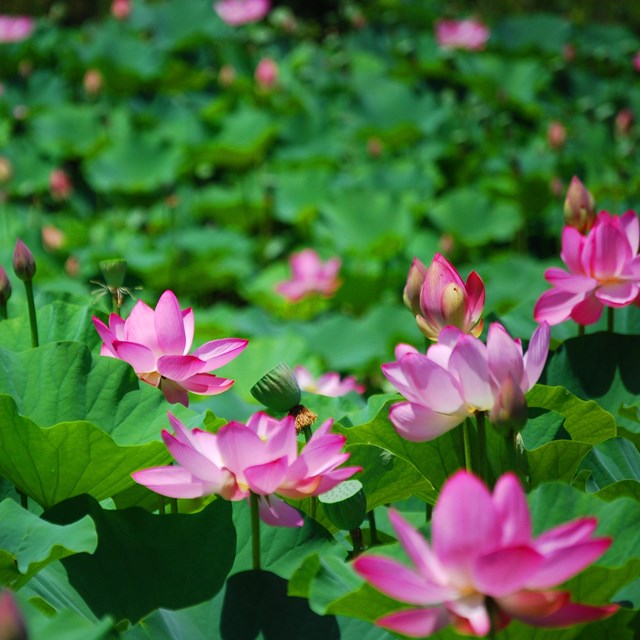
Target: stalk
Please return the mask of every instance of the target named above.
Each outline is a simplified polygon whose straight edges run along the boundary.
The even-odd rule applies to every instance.
[[[374,510],[372,509],[368,514],[369,525],[370,529],[370,538],[371,546],[378,545],[379,541],[377,533],[377,528]]]
[[[612,307],[608,307],[607,312],[607,330],[610,334],[614,332],[614,308]]]
[[[479,474],[481,478],[487,486],[489,485],[488,470],[488,458],[486,434],[485,415],[484,411],[478,411],[476,414],[476,420],[478,436],[479,468]]]
[[[259,496],[251,491],[250,496],[251,522],[252,534],[252,561],[254,570],[261,570],[260,542],[260,529],[259,506]]]
[[[39,346],[38,331],[35,306],[34,301],[32,280],[25,280],[24,283],[28,306],[29,317],[31,332],[31,337],[32,347],[35,348]]]
[[[463,441],[464,451],[465,467],[468,472],[473,472],[472,456],[471,445],[470,424],[467,418],[463,423],[462,427],[463,431]]]

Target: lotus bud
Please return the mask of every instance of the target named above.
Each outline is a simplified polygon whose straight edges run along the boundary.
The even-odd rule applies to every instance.
[[[421,314],[420,303],[420,295],[422,287],[426,277],[427,269],[423,263],[419,259],[414,257],[413,261],[408,274],[406,283],[403,292],[403,302],[411,311],[415,315]]]
[[[103,74],[97,69],[87,69],[83,79],[83,87],[86,94],[93,96],[99,94],[103,86]]]
[[[6,305],[11,296],[12,290],[11,284],[8,277],[6,272],[2,266],[0,266],[0,305]]]
[[[12,164],[8,158],[4,156],[0,156],[0,184],[8,182],[12,177],[13,173],[13,169]]]
[[[235,81],[236,77],[236,70],[232,65],[226,64],[220,68],[218,75],[218,81],[220,85],[224,87],[228,87],[232,85]]]
[[[323,505],[324,513],[333,525],[342,530],[351,531],[360,526],[366,515],[366,498],[361,481],[355,480],[346,480],[329,491],[319,495],[318,500]]]
[[[501,432],[507,434],[510,432],[518,432],[525,426],[528,417],[526,400],[523,391],[516,383],[510,374],[505,380],[502,385],[499,392],[498,397],[489,413],[489,418],[492,424]]]
[[[584,234],[590,230],[596,219],[596,210],[594,198],[578,177],[574,176],[567,191],[564,207],[564,215],[566,224],[575,228]]]
[[[278,67],[276,62],[270,58],[262,58],[258,64],[255,73],[255,79],[260,88],[267,90],[271,88],[276,84],[278,76]]]
[[[554,149],[559,149],[563,147],[566,141],[567,134],[565,126],[561,123],[557,121],[554,121],[549,124],[547,132],[547,138],[550,146]]]
[[[99,264],[101,272],[107,286],[111,289],[118,289],[122,287],[127,268],[127,262],[121,259],[102,260]]]
[[[0,594],[0,640],[27,640],[27,628],[22,614],[16,602],[15,597],[11,591],[7,590],[3,590]]]
[[[620,110],[616,116],[615,121],[616,130],[618,131],[620,135],[626,135],[630,132],[634,119],[634,115],[632,109],[624,108]]]
[[[24,281],[31,281],[36,271],[36,267],[33,255],[31,252],[22,240],[18,239],[14,250],[13,259],[13,268],[15,273],[18,278]]]
[[[293,372],[288,365],[284,363],[280,363],[266,374],[252,387],[250,391],[253,397],[267,407],[280,412],[287,412],[300,404],[301,398],[301,393],[300,388]]]
[[[69,176],[63,169],[55,169],[50,173],[49,180],[49,184],[51,195],[55,200],[60,201],[68,199],[71,195],[73,191],[73,185]]]

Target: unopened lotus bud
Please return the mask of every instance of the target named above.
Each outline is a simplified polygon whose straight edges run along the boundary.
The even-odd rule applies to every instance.
[[[18,239],[14,250],[13,259],[13,268],[17,277],[24,281],[31,281],[36,271],[36,267],[33,255],[31,252],[22,240]]]
[[[112,16],[118,20],[122,20],[126,19],[129,15],[132,9],[132,5],[131,0],[113,0],[111,7],[111,12]]]
[[[7,274],[3,267],[0,265],[0,305],[6,305],[11,296],[12,290],[11,284]]]
[[[43,245],[47,250],[52,251],[60,249],[65,244],[65,234],[59,229],[53,225],[44,225],[41,232]]]
[[[27,640],[27,630],[24,618],[16,602],[15,597],[11,591],[7,590],[3,590],[0,594],[0,640]]]
[[[0,155],[0,184],[6,183],[12,178],[13,172],[12,164],[8,158]]]
[[[633,111],[627,108],[625,108],[620,110],[616,116],[615,121],[616,130],[622,135],[627,135],[629,132],[632,126],[634,118]]]
[[[547,132],[547,136],[549,144],[553,149],[559,149],[563,147],[565,143],[567,134],[566,129],[562,123],[555,121],[550,123]]]
[[[593,225],[596,219],[596,210],[594,198],[578,177],[574,176],[567,191],[564,207],[564,215],[566,224],[577,229],[583,234],[588,232]]]
[[[367,141],[367,151],[371,157],[376,158],[380,157],[382,155],[384,148],[384,143],[380,138],[376,136],[371,136]]]
[[[300,388],[293,372],[288,365],[284,363],[280,363],[265,375],[251,388],[250,392],[254,398],[269,408],[281,412],[286,412],[299,405],[301,398],[301,393]]]
[[[102,275],[108,287],[114,289],[118,289],[122,287],[127,269],[127,262],[122,259],[103,260],[99,264]]]
[[[489,414],[489,418],[493,426],[503,433],[516,432],[520,431],[525,426],[528,417],[526,400],[523,392],[519,385],[516,384],[511,376],[508,376],[501,386],[497,399]]]
[[[49,185],[52,196],[55,200],[61,201],[69,198],[73,191],[73,186],[69,175],[62,169],[55,169],[50,173],[49,180]]]
[[[360,526],[366,515],[366,499],[361,482],[357,480],[346,480],[339,484],[331,490],[318,496],[318,500],[323,506],[324,513],[334,526],[342,530],[350,531]]]
[[[218,74],[218,81],[220,85],[224,87],[228,87],[232,85],[235,81],[236,77],[236,71],[234,67],[230,65],[226,64],[221,67]]]
[[[85,93],[91,96],[95,96],[101,91],[103,84],[103,77],[100,71],[96,69],[90,69],[86,71],[83,80],[83,86]]]
[[[409,270],[406,283],[403,292],[403,302],[411,311],[415,315],[421,314],[420,303],[420,297],[422,286],[426,277],[427,269],[423,263],[419,259],[414,257],[413,261]]]
[[[255,73],[255,79],[260,88],[267,90],[275,86],[278,76],[278,67],[276,62],[270,58],[262,58],[258,64]]]

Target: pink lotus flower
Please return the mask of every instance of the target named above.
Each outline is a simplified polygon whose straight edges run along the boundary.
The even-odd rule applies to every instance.
[[[394,599],[415,606],[385,616],[376,621],[377,625],[413,637],[428,637],[451,623],[459,633],[482,636],[507,626],[513,618],[535,627],[562,627],[598,620],[611,615],[619,608],[615,605],[596,607],[569,602],[571,593],[549,590],[580,572],[604,553],[612,543],[609,538],[592,538],[597,523],[595,518],[582,518],[554,528],[536,538],[532,537],[531,520],[525,496],[515,475],[508,473],[499,478],[492,495],[479,479],[465,471],[458,471],[445,484],[433,513],[431,545],[393,509],[388,514],[401,544],[414,565],[410,568],[390,558],[373,555],[361,556],[353,562],[354,569],[375,588]]]
[[[73,192],[73,185],[69,176],[63,169],[53,169],[49,176],[49,186],[51,194],[54,200],[59,201],[67,200]]]
[[[407,440],[418,442],[432,440],[457,426],[477,411],[491,411],[495,404],[502,408],[505,385],[510,394],[519,393],[519,405],[524,401],[524,394],[531,389],[541,375],[546,360],[550,337],[549,326],[545,323],[538,327],[532,337],[527,353],[523,356],[520,339],[513,340],[499,323],[493,323],[489,329],[486,347],[480,340],[453,327],[448,327],[440,333],[439,342],[429,347],[425,356],[409,345],[399,345],[396,349],[397,361],[382,365],[383,373],[408,401],[392,404],[389,417],[397,432]]]
[[[238,356],[247,344],[248,340],[233,338],[214,340],[206,343],[189,355],[194,333],[194,315],[191,308],[181,310],[178,300],[171,290],[162,293],[155,310],[141,301],[137,302],[126,320],[115,314],[109,316],[109,327],[96,317],[91,318],[103,342],[100,355],[118,358],[130,364],[141,380],[161,389],[166,399],[171,403],[188,404],[188,391],[202,395],[215,395],[228,390],[234,381],[216,376],[207,372],[222,366]]]
[[[341,265],[340,258],[331,258],[326,262],[322,262],[317,252],[312,249],[306,249],[290,256],[290,263],[292,274],[292,280],[279,283],[276,287],[276,291],[292,302],[296,302],[311,294],[320,294],[328,297],[332,295],[340,285],[337,275]]]
[[[471,19],[461,20],[462,21],[450,20],[444,20],[436,22],[436,39],[438,43],[442,48],[451,49],[482,50],[489,38],[490,33],[487,27],[479,21]]]
[[[123,20],[127,18],[130,14],[132,10],[132,0],[113,0],[111,7],[111,12],[114,18],[118,20]]]
[[[436,341],[441,330],[448,326],[454,326],[477,337],[482,332],[483,324],[481,317],[485,299],[485,289],[482,280],[474,270],[470,273],[465,284],[456,270],[447,259],[437,252],[428,270],[419,259],[414,257],[403,293],[404,304],[416,315],[416,320],[419,328],[425,336]]]
[[[26,16],[4,16],[0,15],[0,43],[4,43],[17,42],[25,39],[29,37],[35,28],[35,22],[33,18]]]
[[[639,52],[634,55],[632,63],[635,70],[635,71],[640,72],[640,52]]]
[[[566,194],[563,211],[566,224],[577,229],[582,234],[587,233],[593,226],[596,220],[596,212],[595,201],[592,195],[577,176],[573,176]]]
[[[28,640],[27,626],[23,615],[17,603],[13,592],[7,589],[0,590],[0,640]]]
[[[265,17],[269,13],[271,6],[270,0],[221,0],[218,2],[214,3],[213,7],[219,16],[225,23],[235,26],[258,21]]]
[[[360,394],[365,391],[365,387],[357,383],[357,380],[352,376],[348,376],[341,380],[339,374],[334,372],[329,372],[321,375],[317,380],[313,378],[312,374],[303,366],[297,366],[294,370],[295,377],[301,389],[311,393],[332,397],[337,397],[345,395],[353,391]]]
[[[270,58],[262,58],[258,64],[255,73],[255,78],[258,85],[263,89],[270,89],[276,84],[278,75],[278,67],[276,62]]]
[[[196,498],[216,493],[226,499],[235,501],[248,498],[251,492],[259,496],[260,516],[263,521],[274,526],[302,526],[303,520],[299,512],[274,494],[293,499],[302,499],[324,493],[359,471],[360,467],[338,467],[349,458],[350,454],[342,452],[345,436],[329,433],[333,420],[328,420],[321,425],[299,453],[294,417],[288,416],[281,421],[260,412],[250,417],[246,425],[238,422],[230,422],[214,434],[197,429],[190,431],[176,417],[168,415],[176,435],[163,431],[162,436],[177,465],[151,468],[131,474],[135,481],[162,495],[175,498]]]
[[[585,237],[574,227],[565,227],[563,231],[561,257],[568,268],[568,272],[559,268],[546,269],[545,278],[554,288],[543,293],[535,305],[534,316],[537,322],[545,321],[554,326],[570,318],[582,325],[593,324],[599,320],[604,306],[618,308],[630,305],[637,299],[640,292],[640,259],[638,253],[640,230],[637,214],[631,210],[620,216],[614,216],[604,211],[599,214],[593,227]]]

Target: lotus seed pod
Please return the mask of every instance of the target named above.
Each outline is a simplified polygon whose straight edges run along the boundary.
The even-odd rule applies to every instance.
[[[250,391],[253,397],[267,407],[280,412],[286,412],[299,404],[301,399],[301,392],[297,381],[293,372],[288,365],[284,363],[280,363],[266,374],[252,387]]]
[[[323,505],[324,513],[334,526],[340,529],[350,531],[359,527],[366,515],[366,499],[361,482],[357,480],[346,480],[329,491],[318,496],[319,502]]]

